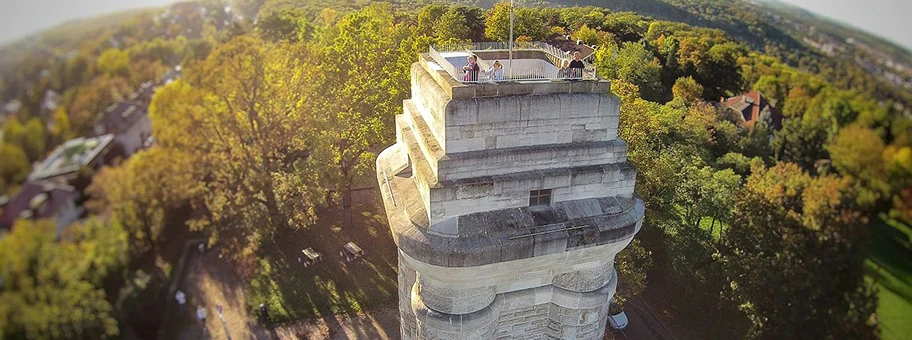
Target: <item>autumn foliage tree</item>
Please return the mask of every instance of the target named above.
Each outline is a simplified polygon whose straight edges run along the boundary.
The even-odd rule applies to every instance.
[[[92,219],[82,226],[75,226],[70,240],[58,241],[53,220],[18,221],[10,234],[0,240],[0,300],[0,338],[9,339],[115,339],[120,333],[117,321],[113,314],[113,308],[103,288],[103,282],[111,275],[118,275],[126,262],[126,238],[118,223],[105,223]]]
[[[735,208],[731,224],[738,226],[727,231],[725,245],[732,254],[724,257],[723,262],[731,282],[731,295],[752,322],[748,337],[755,338],[874,339],[874,329],[866,323],[874,308],[873,293],[864,281],[863,263],[865,255],[862,248],[869,234],[863,215],[857,209],[850,180],[834,176],[812,177],[792,163],[781,163],[771,168],[755,167],[743,190],[735,196]]]
[[[183,154],[191,160],[199,175],[196,179],[205,187],[197,209],[205,214],[192,222],[193,228],[209,230],[213,238],[223,241],[233,256],[242,256],[254,250],[278,228],[304,228],[314,221],[314,208],[323,202],[326,195],[326,166],[332,163],[331,149],[318,129],[322,118],[315,114],[311,100],[318,96],[313,85],[319,71],[311,62],[313,56],[295,46],[270,44],[250,35],[236,38],[214,50],[205,61],[188,71],[186,78],[159,91],[150,108],[153,125],[162,148]]]
[[[149,250],[156,249],[160,242],[161,236],[175,212],[192,200],[199,191],[198,174],[188,155],[180,150],[157,148],[152,148],[138,152],[118,167],[106,167],[94,176],[92,184],[86,190],[91,198],[87,205],[92,211],[100,215],[108,213],[123,225],[129,237],[131,250],[134,256],[138,256]]]

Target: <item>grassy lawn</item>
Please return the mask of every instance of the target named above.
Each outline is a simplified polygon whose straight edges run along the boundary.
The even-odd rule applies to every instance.
[[[269,308],[270,317],[277,322],[286,322],[304,318],[323,317],[343,313],[351,314],[379,305],[397,305],[397,251],[389,230],[378,192],[374,190],[359,191],[352,208],[352,227],[343,229],[343,213],[340,207],[331,208],[318,212],[319,221],[308,230],[288,232],[277,236],[274,243],[264,245],[266,255],[259,260],[257,273],[247,289],[248,301],[251,308],[264,302]],[[342,260],[338,254],[343,245],[351,240],[363,248],[366,254],[363,260],[349,263]],[[302,249],[311,247],[324,256],[325,261],[307,268],[297,261]]]
[[[912,243],[912,227],[884,216],[873,224],[874,230],[874,236],[868,251],[868,259],[866,263],[869,277],[875,281],[878,289],[878,306],[877,310],[878,318],[882,332],[882,339],[889,340],[907,339],[912,332],[912,323],[909,318],[912,313]]]
[[[718,220],[715,221],[714,225],[713,225],[711,216],[707,216],[702,219],[700,223],[700,229],[709,232],[712,228],[712,236],[713,240],[717,241],[719,240],[724,229],[728,229],[728,225],[724,224]]]

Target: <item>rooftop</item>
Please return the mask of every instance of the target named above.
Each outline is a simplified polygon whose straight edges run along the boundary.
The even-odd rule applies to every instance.
[[[28,180],[36,180],[54,177],[74,172],[98,159],[111,144],[114,138],[113,134],[104,135],[90,138],[82,137],[70,140],[57,148],[43,161],[37,165],[29,175]]]
[[[103,128],[97,129],[96,133],[119,133],[126,130],[142,117],[146,116],[147,106],[145,103],[134,100],[128,100],[114,104],[107,108],[102,118],[97,124]]]
[[[79,195],[74,188],[68,185],[50,181],[31,181],[24,184],[19,192],[13,197],[8,202],[0,211],[0,229],[9,229],[17,218],[51,218],[57,213],[57,209],[65,205],[67,201],[75,200]]]
[[[782,116],[768,100],[759,91],[751,91],[738,96],[722,100],[724,106],[740,114],[744,126],[753,126],[761,117],[761,112],[769,110],[771,128],[777,130],[781,129],[781,124]]]
[[[455,80],[461,83],[542,82],[576,80],[598,80],[594,67],[586,60],[591,54],[582,59],[585,66],[582,70],[578,69],[561,70],[560,66],[564,61],[568,62],[573,59],[572,55],[573,51],[566,51],[543,42],[530,42],[513,44],[512,59],[508,44],[501,42],[475,42],[473,43],[460,43],[431,46],[428,54],[434,62],[451,76]],[[478,77],[468,76],[462,67],[467,64],[468,56],[476,55],[479,68]],[[501,64],[503,72],[499,74],[494,72],[494,64],[498,60]]]

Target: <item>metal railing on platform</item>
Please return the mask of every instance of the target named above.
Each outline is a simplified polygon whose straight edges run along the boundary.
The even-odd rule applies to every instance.
[[[443,53],[464,53],[460,55],[451,55],[450,58],[459,57],[466,57],[487,51],[509,51],[509,43],[501,42],[460,42],[435,45],[429,47],[429,55],[436,63],[456,80],[462,83],[482,83],[512,81],[545,81],[568,80],[591,80],[598,79],[593,65],[587,61],[583,60],[584,68],[561,68],[565,61],[569,62],[572,54],[544,42],[514,42],[513,51],[539,51],[544,52],[550,67],[530,66],[522,66],[514,67],[511,73],[503,68],[499,70],[494,69],[493,62],[479,57],[476,62],[478,66],[477,70],[467,66],[459,67],[445,57]],[[502,65],[509,61],[501,60]]]

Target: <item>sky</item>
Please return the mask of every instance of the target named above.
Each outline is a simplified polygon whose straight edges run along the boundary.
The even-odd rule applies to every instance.
[[[177,0],[0,0],[0,44],[14,40],[73,19],[96,16],[128,9],[162,6]],[[912,51],[912,24],[909,19],[912,14],[912,0],[779,0],[807,9],[811,11],[849,24],[897,43]]]
[[[801,7],[818,14],[840,21],[887,39],[912,51],[912,10],[912,0],[780,0],[780,1]]]
[[[176,0],[0,0],[0,44],[6,43],[63,23],[75,19],[92,17],[130,9],[154,7],[162,6],[169,3],[176,2]]]

